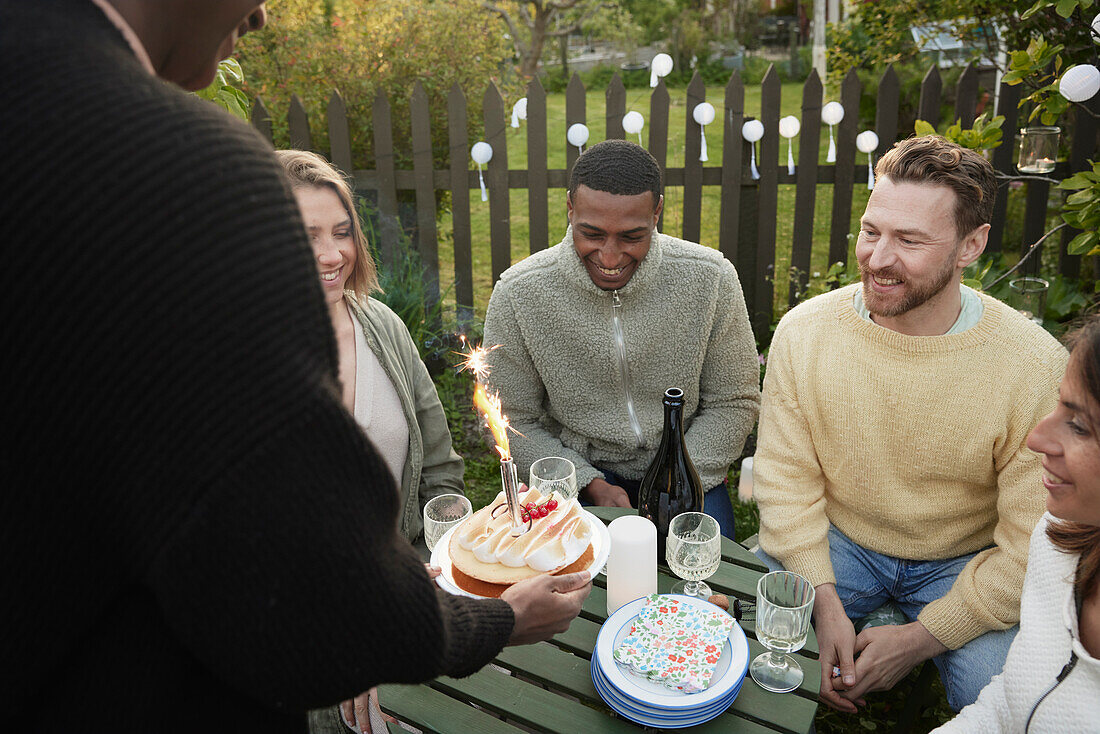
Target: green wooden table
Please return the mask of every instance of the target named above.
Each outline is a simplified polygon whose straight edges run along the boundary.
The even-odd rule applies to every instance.
[[[590,660],[600,626],[606,619],[606,580],[601,573],[578,618],[567,631],[548,642],[504,649],[492,665],[463,680],[443,677],[423,685],[388,685],[380,688],[380,701],[384,711],[427,732],[485,734],[531,731],[570,734],[596,732],[638,732],[646,729],[618,716],[601,700],[590,678]],[[790,695],[766,692],[747,678],[735,702],[726,713],[704,724],[683,731],[734,734],[764,734],[777,731],[803,734],[811,729],[817,705],[820,680],[816,638],[812,630],[805,649],[797,655],[806,676],[802,686]],[[766,569],[757,558],[733,541],[723,538],[721,567],[707,582],[715,590],[743,600],[755,600],[756,581]],[[749,640],[750,660],[766,649],[756,641],[753,621],[741,622]],[[633,509],[587,507],[605,523]],[[677,579],[662,565],[658,575],[658,592],[668,592]],[[390,730],[396,734],[405,730],[391,723]]]

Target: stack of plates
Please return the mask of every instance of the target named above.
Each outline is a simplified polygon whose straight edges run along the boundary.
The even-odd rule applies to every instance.
[[[697,693],[683,693],[634,674],[613,660],[613,651],[628,634],[635,619],[647,601],[643,598],[626,604],[606,620],[599,633],[591,662],[592,679],[599,694],[610,707],[625,718],[641,725],[665,729],[689,727],[703,723],[723,713],[737,697],[748,668],[749,652],[746,637],[738,624],[734,623],[707,689]],[[671,594],[688,606],[696,606],[712,611],[716,608],[701,599]]]

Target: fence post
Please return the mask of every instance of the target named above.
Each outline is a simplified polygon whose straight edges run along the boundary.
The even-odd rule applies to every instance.
[[[417,232],[417,246],[423,269],[422,275],[426,296],[425,311],[430,312],[440,298],[438,243],[435,212],[435,198],[433,176],[433,155],[430,125],[430,112],[427,94],[421,81],[417,80],[410,101],[410,109],[416,206]],[[438,329],[440,322],[438,313],[432,326]]]
[[[898,138],[898,113],[900,90],[900,83],[891,63],[880,79],[877,98],[876,119],[876,131],[879,138],[879,146],[876,152],[876,160],[892,148]]]
[[[605,94],[605,139],[624,139],[625,135],[622,125],[622,120],[626,110],[626,89],[620,76],[617,71],[611,79]]]
[[[829,265],[839,262],[847,264],[849,248],[849,235],[851,231],[851,212],[855,174],[855,139],[858,133],[858,115],[861,85],[854,67],[846,74],[841,87],[841,103],[845,112],[836,135],[837,158],[834,170],[834,185],[830,234]]]
[[[957,82],[956,93],[955,118],[959,120],[963,129],[971,129],[976,116],[975,112],[977,100],[978,78],[976,70],[972,64],[968,64]]]
[[[1020,86],[1002,83],[998,94],[997,114],[1004,116],[1002,144],[993,150],[992,163],[995,170],[1006,175],[1011,175],[1015,173],[1014,159],[1015,155],[1015,133],[1017,129],[1018,105],[1020,94]],[[986,251],[991,254],[1001,253],[1003,247],[1003,239],[1007,213],[1007,202],[1009,191],[1009,180],[998,180],[998,193],[995,199]]]
[[[254,103],[251,114],[251,123],[268,142],[273,144],[273,136],[271,116],[261,98],[257,96]]]
[[[457,318],[461,329],[472,322],[474,313],[473,274],[472,263],[469,164],[466,97],[457,81],[448,93],[448,130],[450,169],[450,187],[452,194],[452,221]]]
[[[484,95],[483,108],[485,139],[492,146],[493,152],[485,178],[488,189],[490,212],[490,239],[493,281],[494,285],[505,270],[511,265],[510,200],[508,184],[508,163],[506,133],[503,100],[495,84],[491,81]]]
[[[699,242],[701,227],[702,188],[702,164],[700,157],[702,132],[700,125],[694,121],[693,113],[695,106],[705,101],[705,86],[697,70],[693,75],[686,91],[685,152],[682,209],[682,238],[694,242]]]
[[[817,70],[813,69],[803,87],[800,133],[794,218],[791,257],[791,276],[788,297],[789,306],[794,306],[807,286],[811,262],[820,139],[822,97],[823,89]]]
[[[291,147],[295,149],[311,151],[312,147],[311,132],[307,113],[300,98],[295,94],[291,97],[288,115],[289,138]]]
[[[537,76],[529,82],[527,89],[527,175],[530,252],[534,253],[549,247],[548,221],[548,156],[546,94]]]
[[[777,228],[778,156],[779,145],[778,122],[780,114],[781,88],[778,72],[772,64],[762,79],[762,122],[764,126],[764,135],[760,142],[760,155],[758,166],[761,175],[759,191],[757,252],[756,259],[756,294],[751,316],[756,337],[762,344],[768,336],[774,308],[776,232]]]
[[[742,271],[738,257],[741,252],[753,250],[748,241],[742,246],[738,236],[741,217],[740,198],[743,179],[743,139],[741,133],[744,120],[744,87],[738,71],[734,71],[725,89],[723,124],[723,151],[720,194],[719,250],[737,268],[744,292],[745,285],[744,278],[752,271]]]
[[[1095,114],[1100,111],[1100,97],[1095,96],[1085,104],[1090,110],[1075,106],[1073,110],[1073,140],[1070,158],[1070,174],[1089,169],[1088,158],[1097,154],[1097,119],[1089,111]],[[1077,278],[1080,274],[1082,256],[1068,255],[1067,244],[1082,231],[1068,227],[1062,231],[1059,255],[1059,269],[1066,278]],[[1065,192],[1062,197],[1067,196],[1070,192]]]
[[[384,267],[392,269],[396,262],[396,252],[401,230],[397,204],[395,163],[390,104],[383,91],[379,91],[372,106],[372,115],[377,173],[380,250]]]
[[[669,110],[669,95],[663,78],[659,78],[657,86],[651,94],[650,103],[650,109],[648,149],[657,162],[662,175],[662,179],[667,185],[667,180],[665,175],[667,159],[668,120]],[[658,221],[658,229],[663,232],[663,220],[664,216],[663,211]]]
[[[330,161],[347,176],[352,176],[354,172],[352,159],[350,134],[345,103],[338,91],[334,90],[328,104],[328,119],[330,146]]]
[[[941,118],[940,107],[942,88],[942,80],[937,63],[931,64],[922,81],[919,104],[918,119],[927,122],[935,128],[938,127]]]

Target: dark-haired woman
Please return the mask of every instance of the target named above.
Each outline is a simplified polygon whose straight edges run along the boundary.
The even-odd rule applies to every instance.
[[[991,681],[974,704],[963,709],[957,717],[936,732],[1100,732],[1100,315],[1076,333],[1071,342],[1072,354],[1060,388],[1059,406],[1036,426],[1028,440],[1028,448],[1042,455],[1047,511],[1032,535],[1021,605],[1020,631],[1009,652],[1003,672]]]

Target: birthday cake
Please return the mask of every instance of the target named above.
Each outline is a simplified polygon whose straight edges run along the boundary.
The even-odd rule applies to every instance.
[[[514,583],[542,574],[563,574],[588,568],[594,560],[593,531],[576,499],[566,500],[556,492],[547,497],[531,488],[518,496],[522,509],[522,523],[529,529],[520,536],[512,536],[512,523],[504,493],[498,494],[494,501],[471,516],[453,532],[448,549],[455,583],[464,590],[481,596],[498,597]]]

